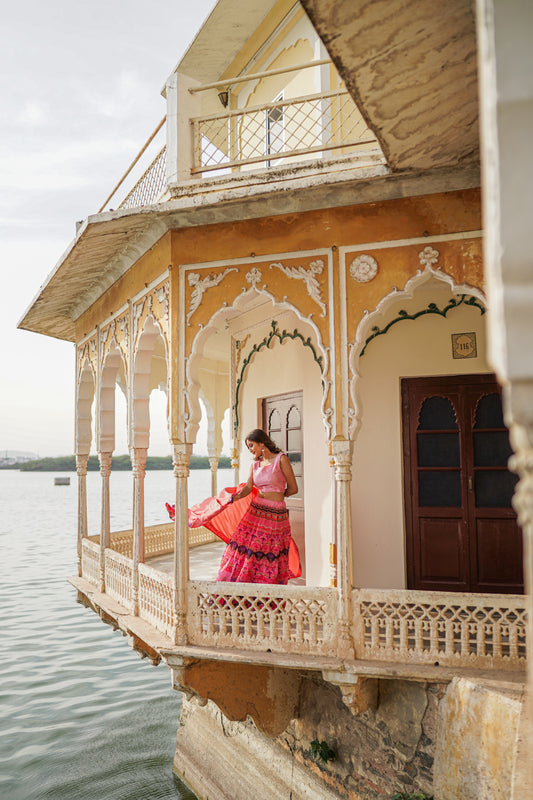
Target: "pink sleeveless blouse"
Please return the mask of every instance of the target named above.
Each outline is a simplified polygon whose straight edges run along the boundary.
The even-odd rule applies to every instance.
[[[283,493],[287,485],[286,480],[281,468],[280,461],[283,453],[279,452],[276,456],[272,463],[261,466],[259,462],[253,462],[253,484],[262,492],[272,492]]]

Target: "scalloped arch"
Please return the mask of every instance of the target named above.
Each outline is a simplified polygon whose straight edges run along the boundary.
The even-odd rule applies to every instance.
[[[231,305],[224,305],[213,314],[207,324],[198,331],[194,338],[189,355],[186,359],[185,370],[185,385],[184,389],[185,401],[184,419],[186,441],[191,442],[195,441],[201,417],[201,411],[198,400],[201,387],[199,379],[199,370],[205,343],[211,334],[218,330],[227,320],[246,310],[249,303],[256,295],[262,295],[271,301],[273,309],[290,310],[306,325],[310,326],[316,337],[317,345],[322,355],[321,376],[323,387],[322,413],[328,436],[331,429],[331,418],[334,411],[326,406],[331,384],[329,377],[329,348],[323,344],[318,327],[311,318],[304,316],[296,306],[286,300],[279,301],[269,292],[265,289],[254,286],[236,296]]]
[[[392,291],[381,300],[372,312],[366,312],[358,325],[354,342],[349,345],[348,361],[349,367],[349,385],[350,403],[349,414],[350,418],[349,433],[351,439],[355,438],[361,423],[361,403],[358,390],[358,385],[360,376],[359,367],[360,358],[366,346],[369,334],[373,326],[389,309],[395,305],[414,298],[418,290],[435,281],[447,284],[453,295],[469,295],[477,299],[484,309],[487,304],[484,293],[477,287],[467,284],[455,282],[454,278],[439,268],[428,266],[423,270],[418,270],[416,274],[408,280],[402,290],[393,287]]]

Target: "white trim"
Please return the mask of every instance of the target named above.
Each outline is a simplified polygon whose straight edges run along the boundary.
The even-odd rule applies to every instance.
[[[170,270],[166,269],[160,276],[152,281],[145,287],[139,292],[131,298],[131,303],[134,305],[138,303],[141,299],[145,297],[153,291],[158,285],[166,280],[170,275]]]
[[[339,247],[339,252],[343,257],[349,252],[359,252],[367,250],[388,249],[394,247],[404,247],[412,245],[425,244],[436,242],[441,242],[471,239],[482,238],[484,234],[483,230],[476,230],[446,234],[441,234],[404,239],[370,242],[349,246],[345,246]]]

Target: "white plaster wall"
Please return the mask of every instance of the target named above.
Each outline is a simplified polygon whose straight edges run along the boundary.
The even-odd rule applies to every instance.
[[[401,378],[408,377],[491,372],[485,356],[485,326],[487,315],[482,316],[478,308],[462,306],[450,311],[446,318],[429,314],[415,320],[398,322],[385,334],[372,341],[360,361],[359,397],[362,409],[362,424],[355,441],[352,486],[352,507],[355,586],[370,588],[405,588],[405,523],[404,519],[401,411]],[[400,309],[421,310],[433,301],[442,309],[451,297],[447,291],[418,291],[413,301],[399,303],[394,309],[389,309],[386,320],[377,322],[380,327],[396,317]],[[478,358],[452,359],[451,333],[477,332]]]
[[[329,543],[331,535],[331,477],[325,431],[321,415],[322,387],[320,368],[314,360],[311,350],[296,340],[286,340],[282,345],[277,339],[270,349],[264,348],[256,355],[247,369],[241,393],[240,415],[242,435],[261,425],[259,398],[294,391],[303,391],[304,440],[304,496],[307,584],[319,586],[329,585]],[[251,466],[250,455],[242,442],[240,457],[241,480],[247,479]],[[306,338],[310,333],[295,317],[293,322],[285,318],[280,327],[292,331],[295,326]],[[268,324],[253,331],[253,342],[260,342],[270,329]]]

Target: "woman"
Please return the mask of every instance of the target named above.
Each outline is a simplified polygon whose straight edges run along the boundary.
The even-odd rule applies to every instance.
[[[256,488],[257,492],[233,533],[224,552],[216,581],[247,582],[277,584],[285,584],[296,574],[289,569],[289,549],[293,546],[287,508],[284,499],[297,493],[298,489],[293,470],[288,458],[262,429],[253,429],[244,440],[254,459],[247,483],[232,496],[232,503],[246,497]]]

